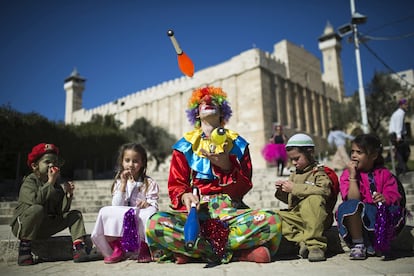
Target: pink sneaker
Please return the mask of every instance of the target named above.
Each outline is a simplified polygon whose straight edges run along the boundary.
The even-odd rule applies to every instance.
[[[109,264],[116,263],[122,261],[124,258],[124,253],[121,246],[120,239],[118,239],[113,241],[112,241],[109,243],[111,247],[113,250],[113,252],[111,256],[107,257],[104,258],[104,263]]]

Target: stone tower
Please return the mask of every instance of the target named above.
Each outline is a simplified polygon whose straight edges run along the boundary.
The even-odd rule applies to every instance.
[[[341,51],[341,37],[337,34],[335,32],[331,24],[328,22],[322,35],[319,39],[319,48],[322,52],[323,68],[323,73],[322,78],[325,83],[333,85],[336,89],[338,93],[337,98],[339,102],[342,102],[344,95],[344,89],[342,67],[340,55]]]
[[[70,124],[74,121],[72,119],[73,112],[82,109],[82,94],[85,87],[85,83],[86,79],[80,76],[76,68],[72,71],[71,75],[64,80],[64,88],[66,92],[65,118],[65,124]]]

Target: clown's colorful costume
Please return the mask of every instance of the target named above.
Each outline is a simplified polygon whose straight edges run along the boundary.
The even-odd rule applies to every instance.
[[[211,140],[203,133],[202,129],[196,127],[193,131],[187,132],[173,147],[173,151],[168,182],[168,189],[171,202],[171,207],[174,211],[157,213],[151,217],[147,226],[147,238],[154,258],[160,260],[170,260],[177,253],[194,258],[198,258],[204,261],[229,262],[236,250],[254,248],[263,245],[267,247],[272,255],[276,254],[281,238],[281,222],[276,212],[265,210],[250,210],[242,201],[244,196],[252,187],[252,166],[247,141],[233,131],[226,129],[226,146],[231,164],[231,170],[225,171],[214,165],[200,153],[201,148],[207,151],[211,150]],[[182,194],[192,192],[192,186],[197,186],[200,193],[200,208],[198,213],[200,221],[201,231],[198,241],[191,250],[185,248],[184,233],[184,227],[187,217],[187,210],[181,199]]]

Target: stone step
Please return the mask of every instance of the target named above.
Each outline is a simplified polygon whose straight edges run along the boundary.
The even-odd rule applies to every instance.
[[[32,248],[32,252],[42,261],[65,261],[72,260],[72,241],[70,236],[66,235],[56,235],[48,239],[39,241],[33,241]],[[414,241],[413,235],[414,231],[412,226],[405,226],[399,235],[392,241],[391,246],[392,250],[395,251],[412,252],[414,247],[413,241]],[[337,227],[333,226],[324,233],[328,241],[327,254],[332,255],[344,253],[345,244],[343,242],[339,237]],[[4,261],[9,262],[15,262],[17,259],[18,249],[18,242],[16,238],[9,240],[0,240],[0,253]],[[299,248],[293,243],[282,238],[276,257],[292,256],[296,256]],[[94,247],[92,260],[102,260],[103,258],[99,251],[98,252]],[[92,247],[92,243],[89,234],[86,238],[86,243],[88,247]]]
[[[9,225],[9,222],[10,224],[12,218],[12,214],[8,215],[0,215],[0,225]]]
[[[113,180],[89,180],[85,181],[76,181],[75,197],[72,203],[72,209],[78,209],[85,215],[85,221],[91,221],[91,218],[95,218],[100,208],[111,204],[111,195],[109,190]],[[259,209],[273,209],[286,208],[286,204],[282,203],[274,197],[274,184],[277,178],[275,171],[271,169],[266,169],[256,170],[253,176],[253,180],[254,186],[250,192],[245,196],[244,201],[250,208]],[[167,182],[168,172],[162,172],[151,175],[158,183],[160,187],[160,197],[159,202],[160,210],[169,210],[170,201],[167,190]],[[407,209],[414,213],[414,173],[409,173],[400,178],[405,188],[407,200]],[[17,205],[17,201],[0,201],[0,224],[8,224]]]
[[[61,261],[72,260],[72,241],[70,236],[66,235],[56,235],[48,239],[39,241],[33,241],[32,248],[33,254],[43,261]],[[328,239],[328,254],[339,254],[344,252],[342,243],[338,236],[338,232],[335,226],[333,226],[324,233]],[[9,241],[3,240],[0,241],[0,253],[3,257],[4,261],[16,261],[18,252],[18,241],[14,239]],[[277,255],[278,256],[286,256],[291,255],[296,256],[298,249],[296,245],[282,238]],[[102,256],[98,251],[94,250],[93,260],[99,260],[104,258]],[[88,247],[92,247],[92,243],[89,234],[86,238],[86,243]]]

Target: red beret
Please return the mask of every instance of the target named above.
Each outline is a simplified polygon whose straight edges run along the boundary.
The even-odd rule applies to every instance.
[[[31,167],[31,164],[38,160],[40,157],[47,153],[55,153],[57,156],[59,153],[59,149],[54,144],[40,143],[32,148],[32,151],[28,154],[27,163],[28,166]]]

